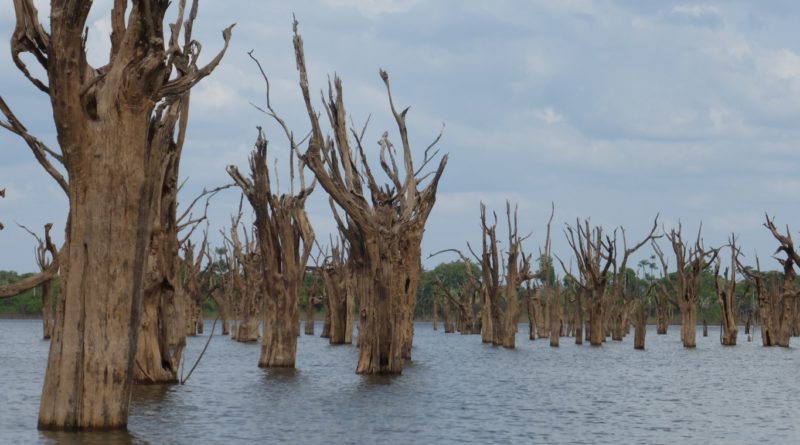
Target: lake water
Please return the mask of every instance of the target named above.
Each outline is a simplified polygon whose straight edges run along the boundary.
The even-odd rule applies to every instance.
[[[696,350],[682,348],[677,327],[671,327],[667,336],[658,336],[649,329],[645,352],[632,349],[632,334],[621,342],[609,342],[600,347],[576,346],[571,338],[561,338],[561,348],[550,348],[547,340],[528,341],[527,326],[520,326],[516,351],[481,344],[480,336],[464,336],[433,331],[429,323],[417,323],[413,362],[397,377],[367,377],[354,374],[358,350],[353,346],[330,346],[325,338],[302,336],[299,340],[296,370],[262,370],[257,367],[259,345],[234,342],[217,335],[186,386],[135,386],[128,433],[43,433],[35,430],[48,343],[39,339],[41,322],[33,320],[0,320],[0,444],[64,443],[87,444],[344,443],[608,443],[682,444],[687,443],[800,443],[800,354],[796,348],[761,348],[758,333],[750,344],[740,332],[738,347],[721,347],[717,330],[711,327],[709,337],[699,336]],[[191,365],[208,337],[189,338],[186,356]]]

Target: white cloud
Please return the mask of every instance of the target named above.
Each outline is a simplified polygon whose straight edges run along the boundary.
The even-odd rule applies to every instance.
[[[761,70],[775,78],[783,80],[796,80],[800,79],[800,55],[797,54],[787,49],[782,49],[777,51],[771,52],[763,56],[759,62],[759,66]]]
[[[536,110],[535,113],[536,118],[544,122],[549,125],[552,125],[560,122],[564,120],[564,116],[555,111],[552,107],[547,107],[540,110]]]
[[[680,14],[698,18],[700,17],[715,16],[720,15],[720,10],[716,6],[704,4],[682,4],[673,7],[672,12],[675,14]]]
[[[332,8],[350,8],[355,9],[364,16],[368,18],[374,18],[386,14],[399,13],[407,11],[415,6],[420,1],[416,0],[322,0],[325,5]]]

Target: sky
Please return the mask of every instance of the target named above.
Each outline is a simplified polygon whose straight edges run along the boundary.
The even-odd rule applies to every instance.
[[[329,75],[343,78],[346,109],[358,126],[371,116],[366,138],[369,157],[377,158],[379,137],[385,130],[399,143],[378,68],[389,71],[395,100],[400,107],[410,106],[408,124],[412,146],[419,157],[445,124],[440,148],[450,156],[423,242],[423,264],[429,267],[454,256],[426,257],[434,251],[480,244],[479,202],[503,215],[506,199],[519,206],[519,232],[532,233],[525,250],[535,253],[543,243],[551,202],[555,203],[553,252],[566,259],[571,255],[563,231],[566,224],[585,217],[608,230],[623,226],[630,242],[647,235],[656,213],[667,230],[681,222],[690,239],[702,221],[705,244],[722,245],[735,232],[750,265],[757,253],[765,270],[778,267],[770,257],[777,245],[762,224],[767,211],[781,228],[789,224],[796,239],[800,224],[800,8],[796,1],[742,2],[546,0],[514,1],[327,0],[297,2],[206,0],[201,2],[194,37],[204,45],[201,60],[209,61],[222,45],[221,29],[236,22],[230,48],[220,66],[193,90],[189,131],[182,160],[182,178],[188,178],[178,200],[185,205],[204,188],[230,183],[225,166],[233,163],[245,171],[258,126],[264,127],[285,191],[288,181],[287,142],[277,126],[249,104],[264,105],[264,83],[247,52],[253,49],[271,80],[273,105],[297,134],[307,134],[309,126],[299,89],[292,45],[292,13],[296,15],[305,44],[312,92],[326,88]],[[39,228],[52,221],[57,241],[63,239],[67,199],[16,136],[0,132],[0,188],[6,187],[6,199],[0,199],[0,270],[35,271],[33,238],[13,223]],[[12,65],[9,50],[0,51],[0,93],[32,133],[57,147],[49,100]],[[88,24],[88,60],[96,67],[107,62],[111,0],[95,1]],[[221,244],[219,233],[238,206],[239,191],[230,188],[211,201],[209,215],[212,243]],[[318,238],[324,245],[335,228],[324,191],[319,186],[308,202],[308,210]],[[2,0],[0,7],[0,36],[10,37],[15,26],[12,1]],[[47,3],[35,2],[47,28]],[[651,256],[651,248],[645,247],[633,260]],[[501,220],[498,238],[507,236]],[[167,14],[174,21],[175,6]]]

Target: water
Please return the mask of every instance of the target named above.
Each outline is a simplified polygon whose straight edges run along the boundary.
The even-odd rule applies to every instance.
[[[330,346],[324,338],[303,336],[299,339],[297,370],[262,370],[257,367],[259,345],[238,343],[216,335],[202,361],[186,385],[165,387],[149,386],[135,387],[127,433],[45,434],[35,428],[48,343],[39,339],[41,322],[33,320],[0,320],[0,443],[146,444],[279,443],[616,443],[800,443],[800,389],[798,373],[800,354],[795,348],[762,348],[757,334],[750,344],[741,333],[737,347],[721,347],[714,327],[706,339],[698,334],[698,347],[692,351],[681,347],[678,327],[671,327],[668,336],[659,336],[649,329],[645,352],[632,349],[632,337],[597,348],[573,345],[573,339],[561,338],[561,348],[550,348],[547,340],[528,341],[527,326],[520,326],[516,351],[481,344],[480,337],[434,332],[429,323],[417,323],[413,361],[399,377],[365,377],[354,374],[358,351],[352,346]],[[189,338],[186,356],[191,365],[208,337]]]

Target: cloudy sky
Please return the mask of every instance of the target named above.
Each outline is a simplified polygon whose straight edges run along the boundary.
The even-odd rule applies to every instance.
[[[421,152],[446,123],[441,148],[451,156],[425,236],[423,254],[479,241],[479,201],[501,212],[506,198],[519,205],[521,231],[534,232],[527,249],[534,252],[542,241],[551,201],[556,205],[554,251],[567,257],[562,227],[580,216],[608,228],[624,225],[630,239],[645,235],[657,211],[668,228],[680,221],[693,233],[702,220],[706,244],[723,244],[732,231],[738,235],[750,262],[756,250],[771,269],[775,244],[761,224],[765,210],[777,217],[776,221],[800,230],[800,31],[800,8],[795,1],[746,2],[592,1],[490,1],[327,0],[298,2],[202,0],[195,35],[202,42],[206,61],[221,47],[221,29],[237,22],[230,49],[220,67],[193,91],[190,131],[181,168],[188,181],[180,200],[188,203],[201,189],[230,182],[223,167],[234,163],[245,169],[258,124],[265,127],[286,188],[286,144],[275,126],[248,103],[263,104],[264,84],[246,53],[253,48],[271,78],[273,104],[299,135],[308,132],[291,46],[291,13],[300,21],[314,91],[322,89],[333,72],[343,77],[347,110],[357,124],[372,116],[367,138],[377,157],[377,140],[385,129],[396,135],[377,68],[389,70],[397,103],[411,106],[409,121],[412,143]],[[0,186],[7,188],[7,198],[0,201],[0,220],[8,226],[0,234],[0,269],[34,270],[32,238],[14,225],[15,221],[35,228],[52,221],[62,239],[67,200],[17,138],[0,133]],[[0,92],[32,132],[56,146],[49,102],[13,67],[8,50],[0,51]],[[110,0],[96,1],[89,23],[89,61],[99,67],[108,54]],[[211,233],[226,225],[239,200],[237,191],[222,192],[211,202]],[[308,208],[320,240],[334,228],[323,191],[318,189]],[[0,35],[10,37],[14,27],[12,1],[3,0],[0,10]],[[47,5],[39,4],[40,12],[46,22]]]

